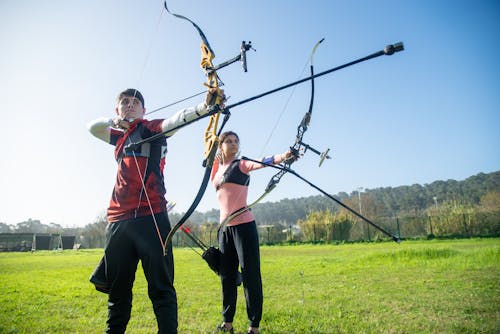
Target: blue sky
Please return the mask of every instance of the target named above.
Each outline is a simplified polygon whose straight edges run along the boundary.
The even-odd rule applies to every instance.
[[[317,79],[313,117],[304,141],[320,150],[330,147],[333,158],[318,168],[316,155],[309,153],[293,166],[296,171],[330,193],[351,192],[357,189],[430,183],[436,180],[461,180],[481,172],[488,173],[500,170],[500,67],[498,62],[500,47],[500,5],[498,1],[333,1],[211,1],[209,8],[194,0],[169,0],[169,9],[194,19],[205,32],[216,55],[215,64],[238,55],[241,40],[251,40],[257,52],[248,53],[248,73],[235,65],[220,71],[230,104],[306,76],[309,53],[318,39],[326,38],[313,59],[317,73],[383,49],[385,45],[403,41],[406,51],[390,56],[380,57]],[[114,115],[115,96],[123,88],[136,87],[145,95],[147,108],[151,110],[203,90],[204,75],[199,67],[199,36],[190,24],[166,14],[162,1],[47,1],[3,0],[0,4],[0,95],[3,124],[0,141],[3,145],[0,179],[0,222],[14,225],[29,218],[69,226],[84,226],[103,214],[110,197],[116,170],[112,147],[95,139],[88,133],[85,124],[94,118]],[[243,155],[257,158],[286,150],[293,142],[297,126],[309,104],[309,84],[304,84],[234,109],[227,128],[240,133]],[[167,198],[176,202],[176,211],[184,212],[194,198],[202,177],[203,132],[206,121],[201,122],[180,131],[170,139],[166,170]],[[272,201],[318,194],[289,174],[266,200]],[[264,189],[274,170],[269,169],[252,173],[250,200],[256,198]],[[197,98],[153,114],[150,118],[166,118],[181,108],[201,102]],[[210,186],[198,209],[203,211],[216,207],[215,192]]]

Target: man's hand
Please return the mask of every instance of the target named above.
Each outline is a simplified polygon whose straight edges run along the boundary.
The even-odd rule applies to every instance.
[[[209,88],[206,95],[205,104],[206,107],[210,107],[216,105],[217,105],[222,109],[223,109],[225,105],[224,104],[226,101],[226,97],[223,90],[215,87],[216,88]]]
[[[126,120],[123,119],[119,117],[115,117],[112,122],[114,127],[117,128],[124,130],[125,130],[129,129],[130,125],[130,123]]]

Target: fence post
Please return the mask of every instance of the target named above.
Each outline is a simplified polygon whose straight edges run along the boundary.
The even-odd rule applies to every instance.
[[[399,217],[397,215],[396,219],[397,227],[398,234],[398,238],[401,238],[400,225],[399,221]]]
[[[432,238],[434,236],[432,224],[432,219],[430,215],[428,216],[429,220],[430,234],[429,236]]]

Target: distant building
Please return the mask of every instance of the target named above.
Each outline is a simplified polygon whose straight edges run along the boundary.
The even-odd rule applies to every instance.
[[[51,234],[45,233],[0,233],[0,252],[11,252],[15,251],[19,252],[23,252],[39,250],[53,250],[74,249],[75,237],[74,235]]]

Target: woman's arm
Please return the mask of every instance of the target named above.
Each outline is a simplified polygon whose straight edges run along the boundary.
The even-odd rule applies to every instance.
[[[270,164],[279,164],[292,157],[293,153],[289,150],[283,153],[271,156],[266,157],[261,160],[263,163]],[[262,168],[267,167],[263,164],[257,163],[252,161],[242,160],[240,163],[240,170],[244,173],[248,174],[251,171]]]
[[[213,182],[215,176],[218,170],[219,166],[220,163],[218,159],[215,159],[213,163],[212,169],[211,172],[210,181]]]
[[[263,162],[270,164],[279,164],[283,162],[292,156],[292,154],[290,150],[287,151],[283,153],[267,157],[263,158],[262,161]]]

